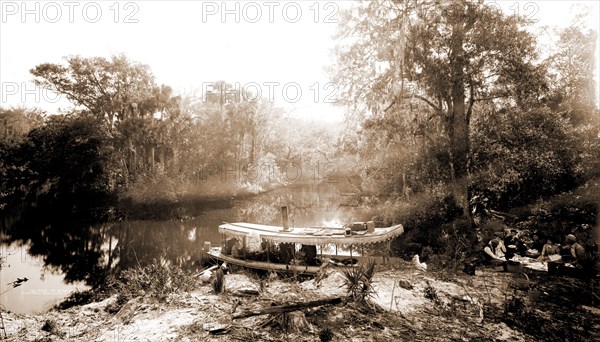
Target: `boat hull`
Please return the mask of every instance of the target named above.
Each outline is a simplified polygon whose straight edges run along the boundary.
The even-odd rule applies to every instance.
[[[213,248],[209,251],[202,251],[211,258],[234,265],[252,269],[268,271],[281,272],[302,275],[316,275],[321,267],[319,266],[298,265],[280,264],[268,262],[251,260],[244,260],[235,258],[231,256],[221,254],[220,248]]]

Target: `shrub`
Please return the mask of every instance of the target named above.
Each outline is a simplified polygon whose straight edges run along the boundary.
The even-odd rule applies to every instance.
[[[334,336],[334,334],[331,329],[327,328],[325,328],[321,330],[320,329],[319,336],[320,341],[324,342],[328,342],[332,340]]]
[[[575,139],[575,132],[569,122],[556,113],[539,109],[526,112],[515,110],[508,110],[483,112],[474,117],[471,132],[473,151],[473,191],[489,198],[491,207],[505,209],[535,201],[541,197],[554,194],[571,188],[579,182],[582,176],[581,161],[578,153],[580,143]]]
[[[60,303],[55,306],[58,310],[64,310],[76,306],[84,305],[90,303],[96,299],[97,299],[93,290],[86,291],[81,291],[83,292],[77,291],[72,293],[64,300]]]
[[[462,210],[456,203],[452,195],[444,194],[433,195],[429,194],[424,194],[419,197],[414,199],[410,204],[402,202],[394,204],[392,211],[393,219],[386,220],[389,225],[392,222],[399,222],[403,224],[405,231],[403,235],[392,241],[392,254],[401,256],[406,259],[410,259],[416,254],[423,255],[423,247],[428,246],[431,248],[428,253],[438,253],[443,252],[447,242],[447,232],[444,232],[444,225],[453,221],[462,215]]]
[[[440,301],[439,297],[436,290],[429,282],[430,281],[426,281],[426,286],[424,290],[424,297],[436,303],[439,303]]]
[[[578,266],[581,268],[581,272],[584,279],[589,280],[593,278],[596,275],[600,273],[600,255],[599,250],[597,244],[592,244],[587,246],[585,256],[577,261]]]
[[[364,302],[367,297],[375,293],[371,281],[375,273],[375,263],[373,259],[367,259],[355,267],[343,268],[342,270],[344,277],[345,284],[347,287],[347,294],[350,299],[360,302]]]
[[[65,336],[65,333],[61,331],[58,325],[55,321],[51,319],[47,319],[41,328],[41,330],[45,331],[57,336],[61,337],[61,338]]]
[[[198,280],[190,274],[185,272],[179,268],[161,264],[156,261],[146,266],[140,266],[122,271],[120,275],[109,285],[118,293],[123,296],[130,299],[140,296],[148,296],[156,299],[160,302],[164,302],[167,295],[175,292],[192,290],[195,287]]]

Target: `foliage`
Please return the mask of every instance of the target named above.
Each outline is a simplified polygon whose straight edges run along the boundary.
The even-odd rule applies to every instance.
[[[410,202],[402,201],[390,201],[385,205],[391,209],[386,212],[384,224],[387,225],[397,222],[401,222],[404,226],[405,232],[401,237],[392,241],[392,253],[403,257],[410,260],[416,253],[422,255],[423,246],[428,246],[432,247],[434,253],[440,253],[447,244],[448,235],[444,235],[444,227],[456,219],[461,216],[461,209],[459,208],[451,195],[441,193],[437,195],[422,194],[414,198]]]
[[[481,249],[477,236],[464,219],[458,219],[442,226],[442,234],[441,238],[444,248],[440,250],[441,254],[446,258],[442,258],[441,262],[447,272],[454,273],[463,269],[465,263],[479,256]]]
[[[46,319],[43,324],[41,328],[42,331],[45,331],[62,338],[66,335],[65,334],[60,328],[56,320],[52,319]]]
[[[323,342],[328,342],[332,340],[335,335],[331,329],[329,328],[324,328],[319,331],[319,340]]]
[[[423,0],[399,2],[387,1],[362,1],[346,12],[339,33],[340,43],[337,50],[338,67],[334,71],[334,78],[341,88],[341,97],[356,123],[363,126],[363,144],[359,143],[372,166],[365,175],[377,184],[377,192],[409,198],[412,193],[447,184],[466,218],[470,220],[469,199],[470,131],[476,103],[485,103],[503,106],[515,104],[521,109],[540,105],[542,96],[547,90],[545,68],[536,64],[535,38],[522,28],[527,22],[519,16],[505,16],[498,10],[478,2],[465,0],[444,2]]]
[[[99,298],[94,290],[89,290],[85,291],[77,291],[73,292],[65,299],[54,307],[59,310],[64,310],[68,309],[72,307],[84,305],[92,302],[99,299]]]
[[[355,267],[343,268],[342,271],[344,278],[345,284],[347,288],[348,297],[360,303],[365,302],[366,299],[374,294],[374,290],[371,281],[376,271],[374,259],[365,259]]]
[[[588,244],[585,248],[585,255],[577,260],[577,264],[581,271],[582,276],[588,281],[600,273],[600,250],[598,244]]]
[[[572,188],[581,177],[580,159],[577,151],[578,145],[574,137],[573,129],[569,122],[556,113],[541,109],[524,112],[515,109],[497,111],[488,109],[475,116],[471,136],[473,142],[472,157],[473,162],[472,169],[473,176],[472,187],[473,193],[484,195],[489,199],[491,207],[505,209],[534,201],[539,198]]]
[[[498,322],[503,322],[512,328],[517,329],[532,336],[541,337],[549,340],[558,341],[593,340],[594,325],[597,320],[593,313],[577,309],[583,307],[593,307],[596,299],[593,289],[588,283],[568,277],[563,277],[559,279],[548,277],[543,277],[537,280],[536,289],[527,292],[515,291],[506,295],[503,303],[499,305],[491,304],[484,307],[484,314],[486,319]]]
[[[591,180],[577,188],[546,199],[537,201],[529,205],[515,209],[512,211],[518,219],[516,225],[519,229],[526,229],[532,232],[536,232],[545,238],[549,238],[556,242],[562,242],[567,234],[575,234],[579,242],[587,246],[595,243],[592,230],[597,225],[598,209],[598,203],[600,203],[600,184],[598,180]]]
[[[139,105],[140,110],[147,111],[153,114],[150,108],[144,108],[152,104],[147,101],[152,97],[154,89],[154,80],[148,66],[131,61],[124,55],[114,56],[109,60],[102,57],[85,58],[80,56],[71,56],[65,58],[67,65],[45,63],[38,65],[31,70],[35,84],[63,95],[78,106],[84,107],[91,113],[111,126],[115,120],[124,120],[131,109]]]
[[[594,78],[596,39],[598,33],[594,31],[585,25],[585,19],[590,19],[591,13],[584,8],[577,14],[571,25],[553,32],[557,37],[557,45],[549,49],[551,53],[546,62],[549,66],[551,77],[551,92],[548,98],[548,105],[554,110],[563,114],[575,126],[585,125],[595,118],[597,121],[596,110],[596,87]]]
[[[30,132],[27,143],[23,148],[22,152],[30,158],[27,165],[29,169],[36,173],[40,182],[58,179],[57,183],[53,184],[58,190],[53,193],[110,193],[118,183],[118,167],[115,163],[113,152],[110,141],[104,131],[105,127],[94,118],[83,116],[54,116],[43,126]],[[68,164],[68,168],[63,167]]]
[[[427,125],[426,110],[415,105],[415,113],[391,113],[384,118],[370,118],[365,120],[362,127],[360,148],[358,152],[361,159],[367,161],[361,169],[365,187],[376,196],[395,198],[401,197],[408,201],[416,194],[430,191],[441,184],[446,184],[451,181],[448,169],[450,158],[447,148],[448,142],[447,138],[443,136],[439,125]]]
[[[440,299],[435,288],[433,287],[429,281],[426,281],[426,285],[424,291],[424,297],[436,303],[440,303]]]
[[[600,156],[600,139],[598,139],[598,128],[600,124],[600,112],[596,105],[597,98],[594,71],[596,64],[595,56],[597,32],[587,27],[584,20],[589,20],[591,13],[585,8],[581,8],[570,26],[553,32],[557,38],[557,44],[553,47],[549,48],[550,54],[546,61],[548,65],[551,79],[551,86],[550,93],[547,98],[547,105],[551,110],[561,114],[574,127],[573,138],[578,140],[578,147],[582,161],[582,172],[590,178],[598,176]]]
[[[197,279],[190,274],[185,272],[178,267],[171,267],[155,261],[145,266],[140,266],[123,270],[115,279],[109,281],[108,286],[121,296],[125,298],[130,299],[141,296],[147,296],[161,302],[165,302],[169,294],[193,290],[197,283]]]
[[[0,191],[4,196],[1,208],[7,206],[2,213],[9,220],[12,214],[17,217],[30,205],[44,204],[48,209],[53,208],[57,213],[67,211],[71,214],[84,212],[91,219],[90,211],[95,209],[99,203],[105,204],[118,184],[120,172],[114,157],[114,151],[102,125],[94,117],[70,115],[66,116],[53,116],[47,119],[45,124],[30,131],[20,144],[12,146],[5,153],[0,171],[5,175],[0,181]]]
[[[47,118],[44,123],[28,132],[19,143],[12,146],[3,159],[4,165],[0,169],[8,176],[0,178],[0,191],[4,195],[0,209],[0,219],[2,223],[3,241],[27,246],[29,255],[43,257],[44,266],[53,272],[61,272],[67,282],[82,281],[89,285],[95,285],[104,275],[106,265],[104,240],[108,235],[106,227],[94,227],[95,223],[110,219],[113,212],[113,194],[120,182],[120,170],[114,158],[114,151],[104,125],[95,118],[84,114],[72,115],[54,115]]]
[[[128,188],[123,190],[122,196],[128,199],[135,203],[141,203],[153,205],[163,202],[177,202],[181,197],[184,192],[184,188],[186,183],[182,176],[170,175],[165,171],[160,169],[150,173],[150,171],[141,173],[138,180],[130,185]]]
[[[180,98],[172,94],[172,89],[167,86],[157,86],[149,66],[129,60],[124,54],[107,59],[100,57],[85,58],[80,56],[65,57],[66,65],[47,63],[40,64],[31,70],[35,84],[63,95],[77,106],[75,111],[93,116],[103,125],[114,149],[118,154],[125,183],[129,181],[130,176],[134,179],[142,171],[155,167],[155,163],[164,164],[169,157],[173,158],[173,148],[176,143],[181,143],[179,135],[185,126],[186,120],[180,114]]]
[[[28,109],[24,107],[15,107],[11,108],[0,108],[0,146],[4,145],[8,145],[21,142],[30,130],[43,124],[45,115],[40,109]]]
[[[15,159],[14,155],[19,146],[26,138],[29,131],[40,126],[44,123],[44,114],[40,110],[21,107],[13,108],[0,108],[0,180],[0,212],[11,201],[11,197],[15,195],[19,190],[20,184],[9,180],[16,178],[23,168]]]
[[[257,193],[277,185],[286,184],[286,168],[291,164],[306,168],[302,163],[315,162],[320,157],[328,161],[333,155],[335,135],[321,125],[304,123],[285,117],[283,111],[266,100],[256,101],[256,95],[223,81],[217,81],[198,97],[191,95],[176,96],[169,86],[156,84],[149,66],[129,59],[122,54],[110,58],[70,56],[61,64],[43,63],[30,70],[37,85],[63,95],[76,106],[71,112],[98,118],[107,146],[114,150],[113,161],[117,167],[119,195],[134,202],[176,202],[184,196],[210,195],[217,188],[224,188],[226,192],[216,196],[231,196],[238,192]],[[308,129],[298,130],[299,122]]]

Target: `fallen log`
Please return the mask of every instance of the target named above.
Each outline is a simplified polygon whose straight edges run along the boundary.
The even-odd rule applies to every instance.
[[[253,316],[263,315],[268,314],[275,314],[287,312],[296,311],[303,308],[307,308],[333,304],[338,304],[342,302],[342,297],[336,297],[334,298],[324,299],[306,302],[295,303],[291,304],[276,306],[265,307],[260,309],[252,310],[247,310],[233,315],[231,319],[236,319],[245,318]]]

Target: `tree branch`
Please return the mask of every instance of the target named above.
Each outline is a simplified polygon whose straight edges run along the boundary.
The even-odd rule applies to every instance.
[[[412,95],[405,95],[397,96],[384,110],[384,112],[386,112],[396,103],[398,99],[408,99],[415,98],[420,100],[424,102],[434,109],[438,112],[442,111],[440,107],[437,106],[432,102],[428,99],[423,96],[415,94],[410,94]]]
[[[474,86],[472,80],[470,80],[469,85],[469,103],[468,108],[466,113],[466,117],[467,125],[471,124],[470,123],[472,113],[472,109],[475,102],[474,95]]]

